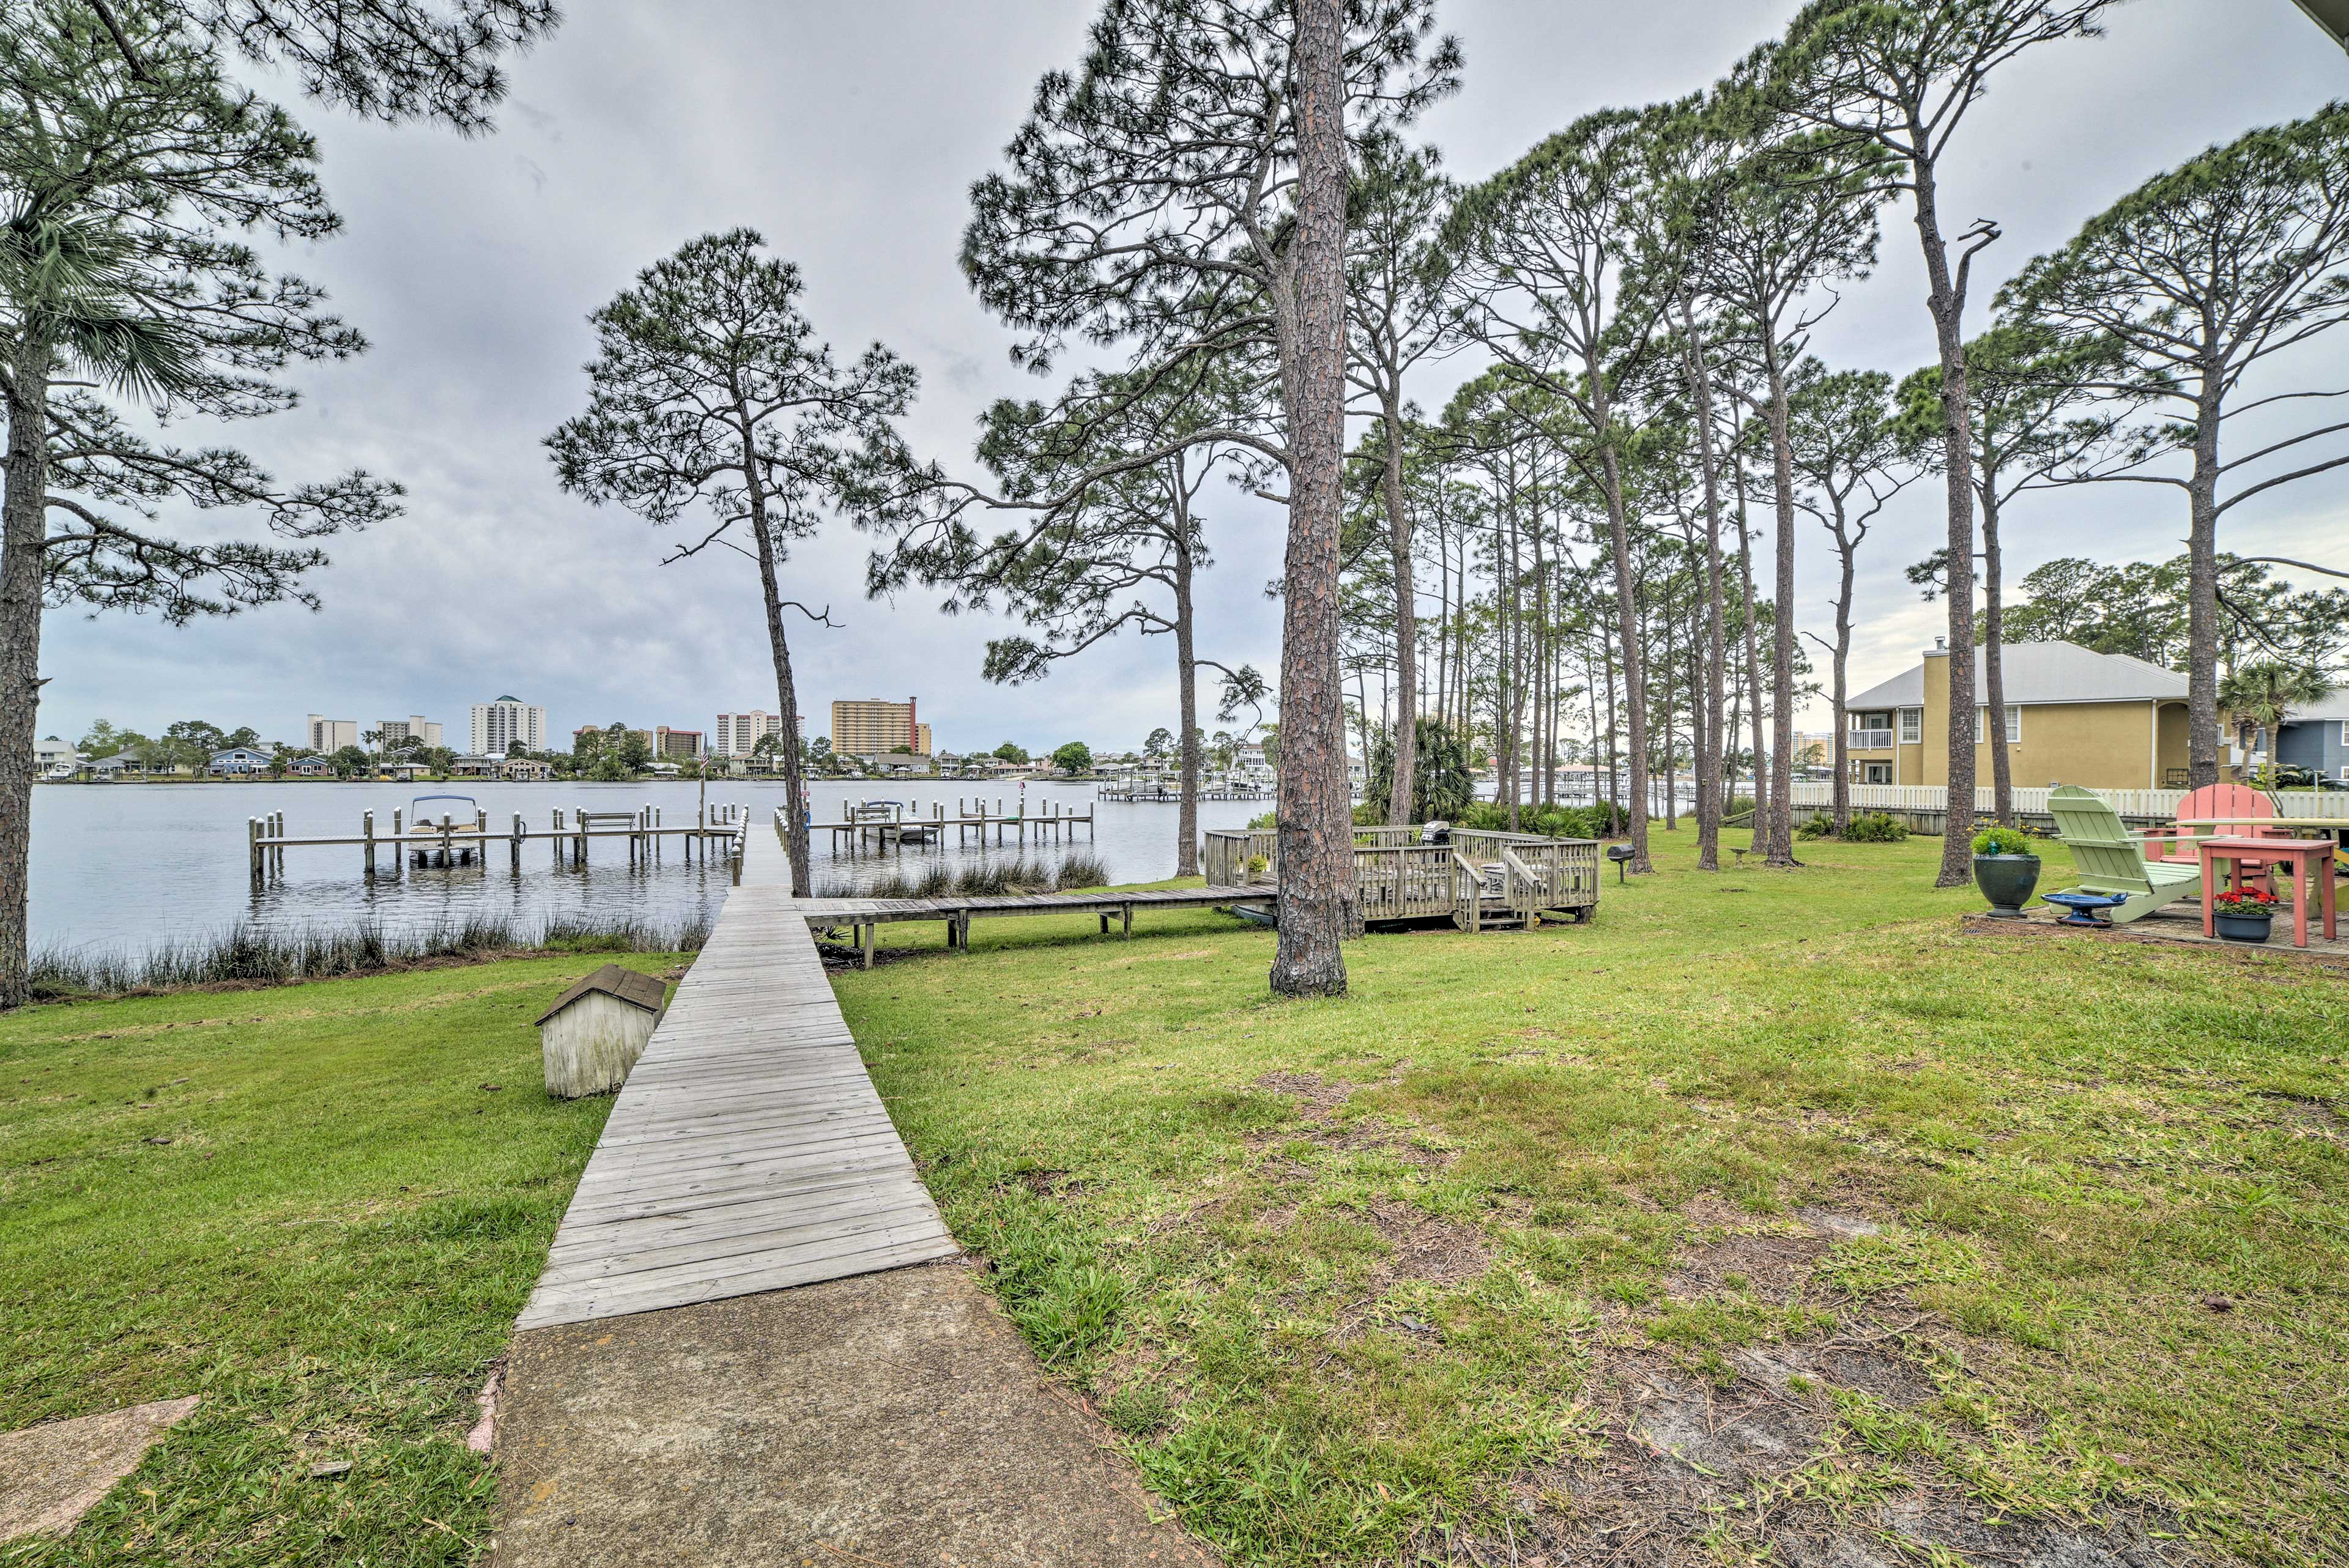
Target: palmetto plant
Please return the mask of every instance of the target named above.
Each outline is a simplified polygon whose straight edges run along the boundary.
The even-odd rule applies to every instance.
[[[2327,680],[2314,670],[2270,660],[2242,665],[2220,681],[2218,695],[2219,707],[2233,715],[2240,732],[2245,738],[2254,729],[2263,738],[2272,767],[2274,753],[2274,734],[2293,710],[2321,700],[2330,688]]]

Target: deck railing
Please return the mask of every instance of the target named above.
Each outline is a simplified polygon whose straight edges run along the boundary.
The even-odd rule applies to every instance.
[[[1449,915],[1464,923],[1486,923],[1500,913],[1526,923],[1541,912],[1586,908],[1598,903],[1600,851],[1596,841],[1554,839],[1527,834],[1454,829],[1447,844],[1423,844],[1418,829],[1377,826],[1354,829],[1357,893],[1361,916],[1369,922]],[[1201,868],[1210,884],[1234,886],[1278,882],[1276,829],[1210,830],[1203,836]]]

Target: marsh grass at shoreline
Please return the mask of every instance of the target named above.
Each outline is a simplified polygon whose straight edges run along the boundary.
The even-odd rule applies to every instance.
[[[538,954],[697,952],[706,941],[710,922],[696,913],[666,922],[631,915],[605,919],[554,918],[541,922],[493,914],[476,914],[417,932],[389,932],[373,922],[270,930],[243,923],[213,932],[168,940],[143,950],[48,948],[34,955],[31,985],[36,1000],[158,994],[222,985],[274,985],[397,972],[451,961],[479,962]]]

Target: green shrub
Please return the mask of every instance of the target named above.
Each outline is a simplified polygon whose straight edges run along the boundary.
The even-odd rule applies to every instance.
[[[2018,829],[1994,825],[1980,830],[1972,837],[1971,849],[1974,855],[2026,855],[2032,853],[2027,837]]]
[[[1268,810],[1252,819],[1247,824],[1248,830],[1274,830],[1278,826],[1277,810]]]
[[[1845,841],[1889,843],[1904,841],[1909,835],[1907,826],[1889,813],[1879,811],[1855,815],[1842,836]],[[1818,812],[1796,827],[1796,836],[1801,840],[1814,841],[1836,836],[1831,817]]]
[[[1581,839],[1602,839],[1619,836],[1627,829],[1627,816],[1606,802],[1580,807],[1547,806],[1520,808],[1517,831],[1553,837]],[[1454,821],[1456,827],[1483,831],[1511,831],[1506,807],[1490,802],[1471,803]]]

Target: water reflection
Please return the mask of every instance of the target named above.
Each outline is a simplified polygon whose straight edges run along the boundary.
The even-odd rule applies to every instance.
[[[289,837],[357,835],[364,810],[375,810],[380,833],[421,789],[460,789],[475,798],[498,832],[519,812],[533,830],[548,827],[554,810],[624,810],[651,803],[671,826],[693,821],[700,787],[690,783],[419,786],[293,782],[190,785],[44,785],[34,789],[31,923],[35,945],[137,950],[250,920],[272,928],[377,923],[389,931],[415,931],[482,915],[523,921],[636,919],[668,925],[714,912],[730,881],[723,861],[689,858],[672,841],[649,864],[631,865],[626,840],[595,840],[585,866],[558,866],[547,842],[526,843],[516,869],[505,846],[492,842],[481,864],[392,868],[392,856],[379,851],[378,875],[367,878],[358,847],[288,848],[284,875],[256,890],[247,874],[247,820],[279,811]],[[886,872],[985,864],[1022,855],[1053,863],[1069,852],[1095,855],[1117,882],[1158,880],[1174,873],[1176,806],[1111,802],[1099,805],[1092,838],[1081,826],[1057,842],[957,843],[950,828],[942,846],[840,848],[821,831],[812,841],[818,887],[864,887]],[[978,799],[1017,811],[1018,789],[947,784],[817,784],[812,789],[817,820],[839,820],[849,804],[885,797],[907,802],[909,817]],[[778,784],[728,779],[710,783],[709,802],[745,805],[762,826],[783,797]],[[1091,785],[1030,785],[1029,809],[1085,810],[1094,804]],[[1209,802],[1198,808],[1201,828],[1237,827],[1268,808],[1260,802]]]

